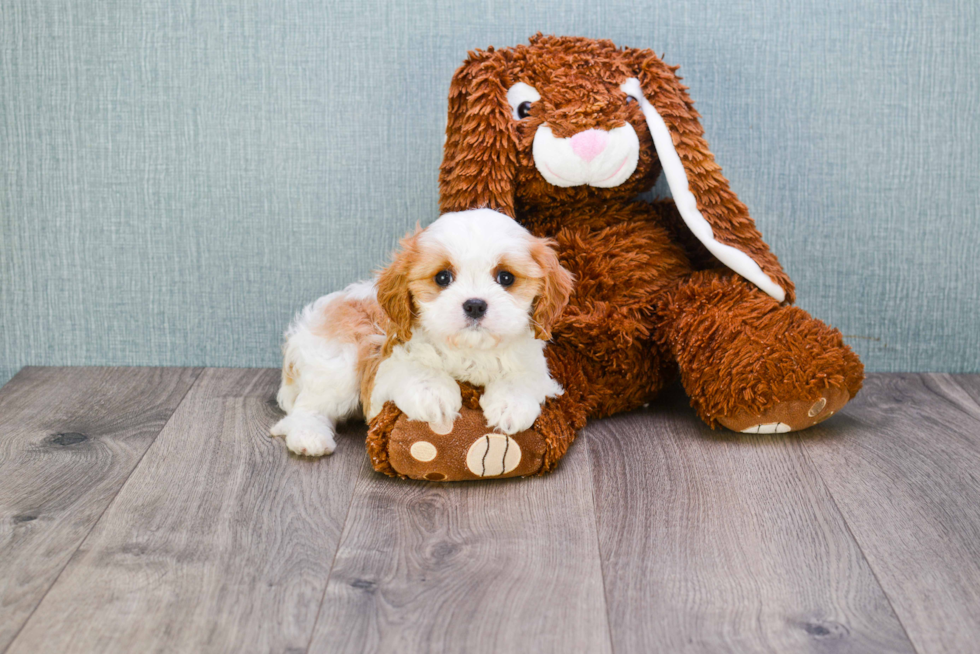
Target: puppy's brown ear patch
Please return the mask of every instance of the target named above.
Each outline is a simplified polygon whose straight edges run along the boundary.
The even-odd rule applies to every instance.
[[[407,342],[411,338],[415,309],[410,288],[411,272],[419,256],[418,237],[422,229],[417,225],[415,232],[403,238],[391,264],[378,274],[377,287],[377,296],[378,302],[390,321],[387,331],[387,341],[384,348],[386,356],[396,344]]]
[[[553,247],[554,242],[549,239],[533,238],[530,248],[531,257],[542,270],[541,290],[534,303],[533,314],[533,325],[535,337],[542,340],[550,340],[552,329],[568,302],[574,287],[574,279],[572,274],[562,266]]]

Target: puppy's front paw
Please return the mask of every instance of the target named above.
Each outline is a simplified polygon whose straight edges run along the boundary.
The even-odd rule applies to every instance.
[[[414,383],[407,383],[396,395],[394,399],[395,404],[410,420],[425,422],[435,425],[446,432],[450,430],[462,406],[461,392],[457,383],[447,376],[445,380],[438,378],[425,380]]]
[[[287,449],[299,455],[317,457],[331,454],[335,449],[336,445],[333,436],[333,429],[324,420],[309,416],[287,416],[274,425],[270,431],[273,436],[285,436]]]
[[[488,391],[480,398],[480,405],[483,410],[487,423],[505,434],[514,434],[530,428],[541,412],[541,405],[533,398],[527,395],[514,392],[502,391],[496,392]]]

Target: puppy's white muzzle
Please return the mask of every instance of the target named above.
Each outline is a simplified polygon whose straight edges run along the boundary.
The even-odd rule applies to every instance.
[[[561,187],[585,185],[602,188],[611,188],[622,184],[635,171],[639,153],[639,140],[632,126],[627,124],[609,131],[591,129],[568,138],[557,138],[546,123],[537,129],[534,139],[532,152],[536,167],[540,173],[550,184]]]

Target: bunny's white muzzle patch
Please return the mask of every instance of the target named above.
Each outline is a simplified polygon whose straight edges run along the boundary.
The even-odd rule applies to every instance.
[[[533,143],[533,156],[536,168],[549,184],[561,187],[585,185],[602,188],[613,188],[625,182],[636,169],[639,152],[639,140],[632,126],[628,123],[609,131],[594,129],[584,131],[567,138],[557,138],[546,123],[537,129]]]

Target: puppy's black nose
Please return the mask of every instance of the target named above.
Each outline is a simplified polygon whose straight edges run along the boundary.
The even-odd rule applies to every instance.
[[[472,298],[463,302],[462,306],[465,314],[471,319],[478,320],[482,318],[486,312],[488,307],[487,302],[481,299]]]

